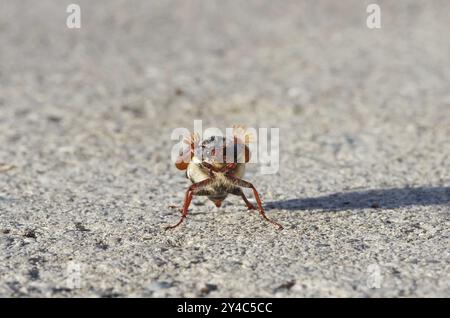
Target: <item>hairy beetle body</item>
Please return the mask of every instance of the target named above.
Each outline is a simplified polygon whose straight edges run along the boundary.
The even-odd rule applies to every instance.
[[[166,229],[174,228],[180,225],[187,216],[189,206],[194,195],[197,196],[207,196],[217,207],[221,206],[223,200],[230,194],[242,197],[248,209],[256,209],[253,204],[248,201],[241,187],[252,189],[257,203],[259,212],[264,219],[282,229],[281,225],[267,218],[263,209],[259,195],[254,186],[249,182],[242,180],[245,172],[245,164],[249,161],[250,155],[248,144],[248,139],[244,135],[243,141],[239,136],[235,135],[231,140],[220,136],[212,136],[200,142],[196,136],[192,136],[188,139],[189,149],[181,153],[179,159],[176,163],[176,167],[181,170],[186,170],[186,177],[193,183],[187,191],[181,213],[183,213],[178,223],[167,227]]]

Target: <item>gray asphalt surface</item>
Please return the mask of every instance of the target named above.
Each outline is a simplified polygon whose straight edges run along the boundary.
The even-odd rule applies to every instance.
[[[82,11],[82,26],[80,30],[66,28],[66,5],[75,1],[5,1],[0,2],[0,164],[0,280],[0,296],[94,296],[309,297],[450,296],[450,141],[450,28],[449,1],[378,1],[382,10],[382,29],[372,31],[365,26],[367,1],[78,1]],[[204,126],[229,127],[237,122],[253,127],[280,127],[280,171],[274,175],[261,175],[257,166],[250,168],[246,178],[259,188],[269,216],[286,226],[281,233],[262,221],[256,213],[248,212],[238,198],[230,198],[220,210],[202,198],[194,199],[189,218],[179,229],[164,233],[164,226],[176,222],[179,214],[168,205],[181,205],[188,182],[170,161],[171,131],[177,127],[193,128],[193,119],[203,119]]]

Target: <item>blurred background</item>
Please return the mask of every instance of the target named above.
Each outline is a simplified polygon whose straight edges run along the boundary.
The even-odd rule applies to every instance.
[[[0,11],[0,163],[16,167],[0,175],[1,295],[192,296],[448,296],[450,169],[450,36],[449,1],[375,1],[381,8],[381,29],[369,29],[366,25],[368,1],[190,1],[23,1],[1,0]],[[179,216],[167,207],[172,204],[180,205],[187,182],[170,161],[171,131],[178,126],[193,129],[193,119],[203,119],[203,127],[214,126],[222,129],[237,124],[280,129],[280,172],[275,175],[259,175],[252,166],[247,177],[259,188],[272,216],[287,227],[281,236],[244,211],[237,200],[230,200],[223,213],[199,199],[188,222],[177,232],[166,234],[161,229]],[[67,289],[67,261],[83,263],[84,286]],[[385,277],[380,289],[367,288],[367,265],[378,263]],[[81,29],[68,29],[66,7],[74,2],[81,6]]]

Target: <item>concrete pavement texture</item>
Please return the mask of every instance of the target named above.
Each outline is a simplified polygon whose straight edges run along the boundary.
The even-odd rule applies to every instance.
[[[448,1],[377,1],[381,9],[381,29],[367,28],[367,1],[26,1],[1,0],[0,11],[0,296],[9,297],[410,297],[450,296],[449,226],[450,222],[450,26]],[[280,166],[277,174],[261,175],[258,164],[250,165],[245,179],[254,183],[261,194],[268,215],[286,227],[280,232],[245,207],[238,197],[230,197],[219,210],[204,198],[194,198],[187,221],[175,230],[164,232],[164,227],[177,221],[180,213],[169,205],[181,206],[189,182],[170,160],[172,130],[180,126],[193,130],[193,121],[201,118],[204,127],[227,128],[234,124],[280,129]],[[67,4],[77,2],[81,9],[81,29],[67,29]]]

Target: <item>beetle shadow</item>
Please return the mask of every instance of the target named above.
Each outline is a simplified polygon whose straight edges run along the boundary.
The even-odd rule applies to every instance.
[[[376,189],[361,191],[353,191],[337,193],[311,198],[300,198],[276,201],[266,203],[266,210],[276,209],[289,210],[306,210],[337,211],[363,209],[369,208],[374,209],[380,208],[385,209],[392,209],[413,206],[450,205],[450,187],[406,187],[402,188]]]
[[[0,202],[9,202],[14,200],[14,199],[0,195]]]

